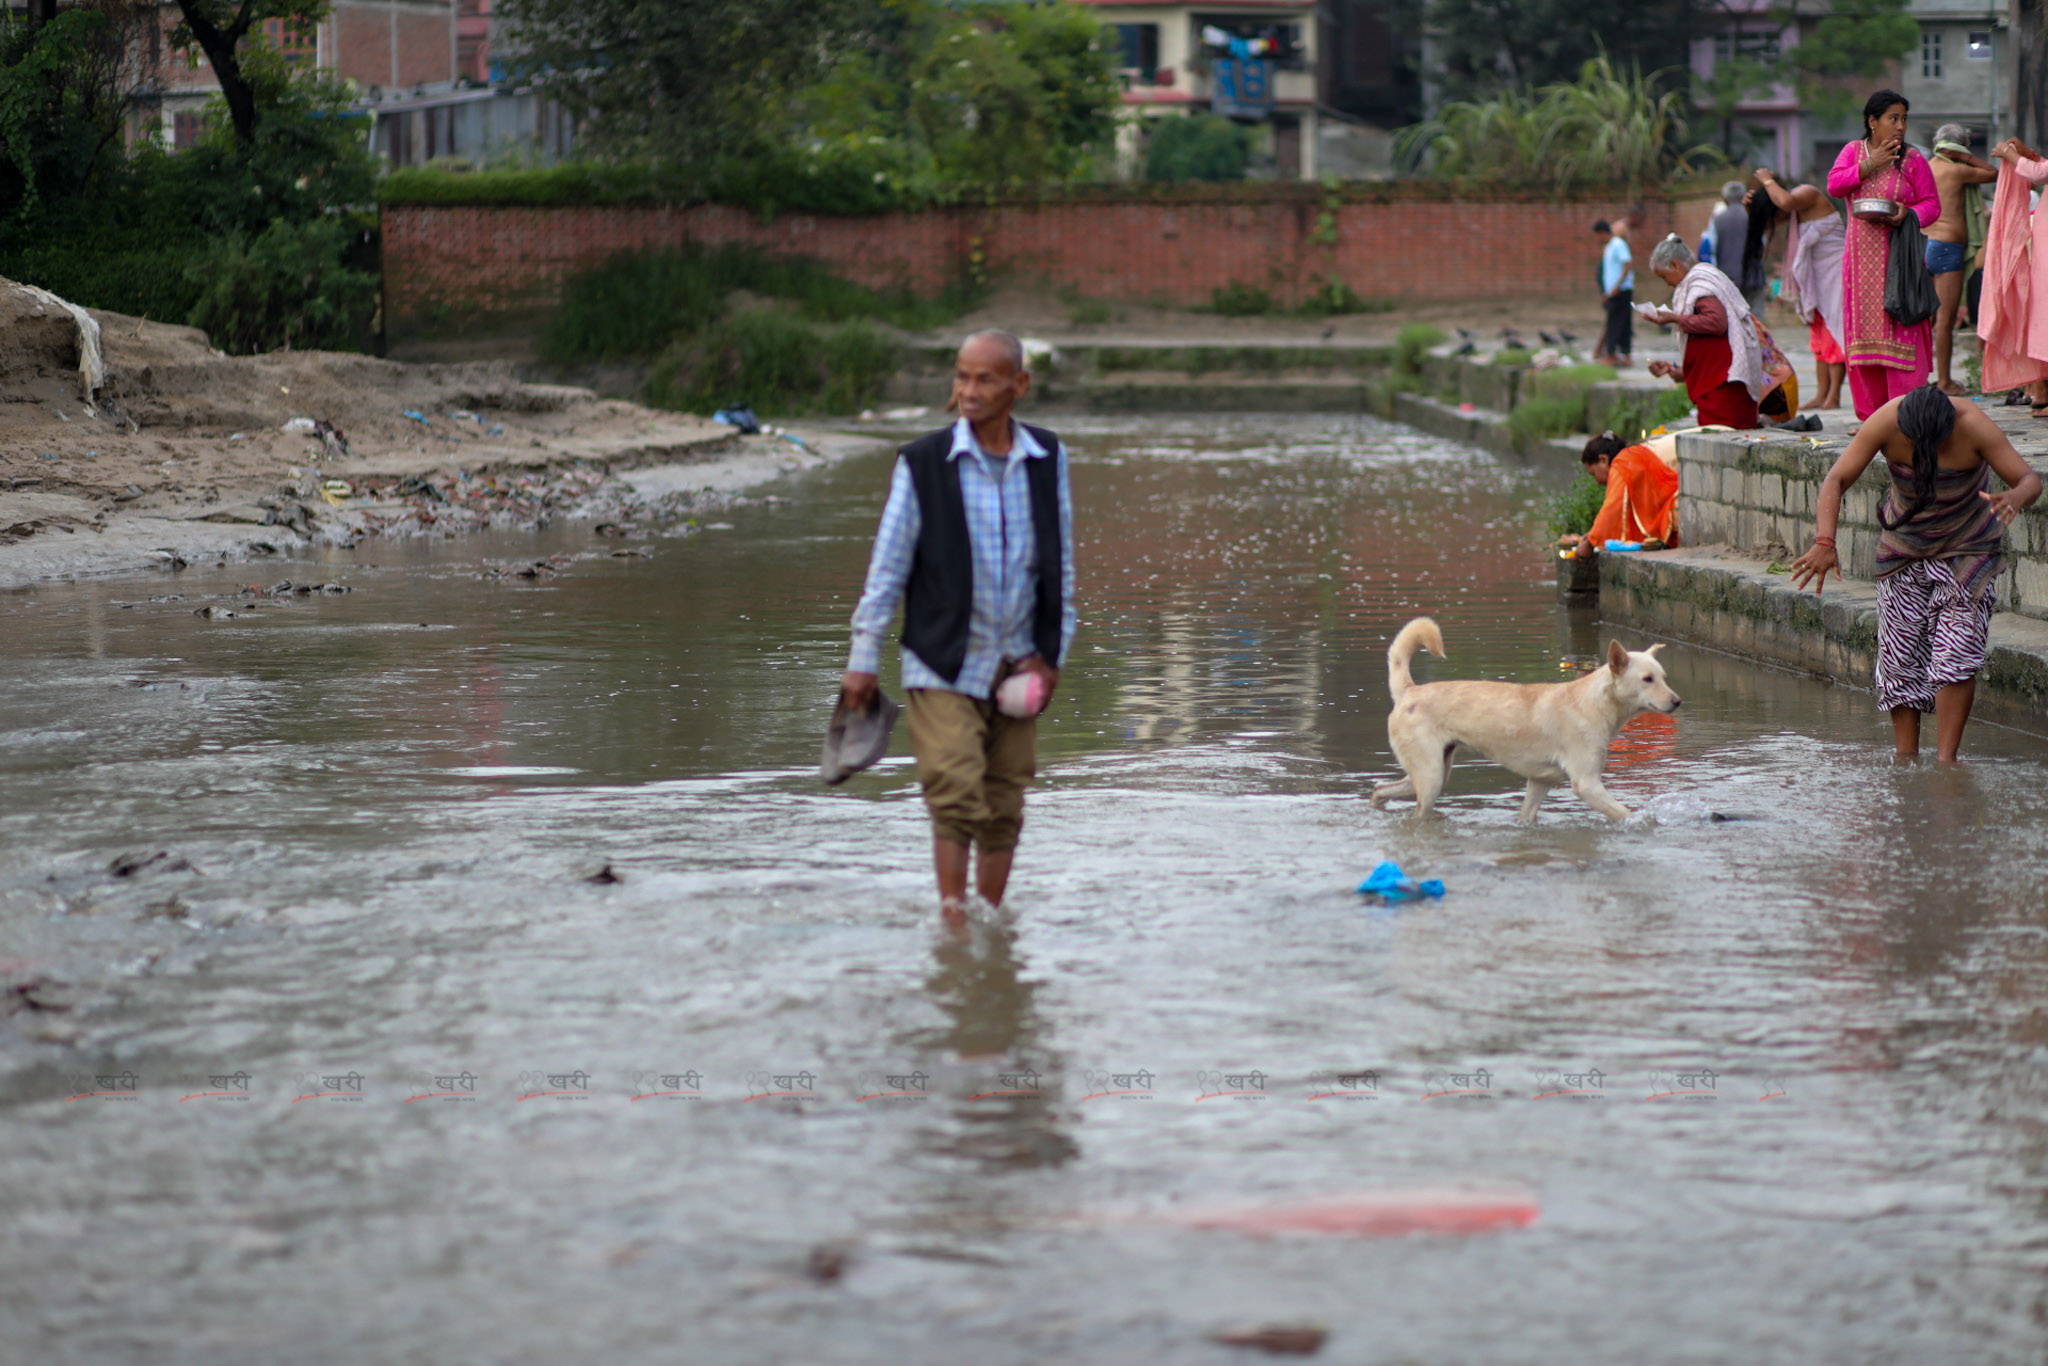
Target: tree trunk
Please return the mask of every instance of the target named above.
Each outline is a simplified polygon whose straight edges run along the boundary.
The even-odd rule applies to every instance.
[[[28,21],[31,29],[56,18],[57,0],[29,0],[28,9]]]
[[[214,24],[196,0],[177,0],[178,6],[194,38],[206,55],[215,73],[228,109],[237,141],[245,148],[252,146],[257,120],[257,111],[253,88],[241,72],[236,54],[239,43],[250,27],[253,0],[243,0],[234,20],[224,28]]]

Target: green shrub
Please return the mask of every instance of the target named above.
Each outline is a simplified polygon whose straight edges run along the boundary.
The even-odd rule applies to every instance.
[[[1109,323],[1115,315],[1111,305],[1105,301],[1097,299],[1075,299],[1069,306],[1069,321],[1074,325],[1099,325]]]
[[[1604,502],[1606,488],[1589,475],[1583,474],[1565,489],[1552,497],[1547,511],[1552,540],[1568,535],[1582,535],[1591,528]]]
[[[1528,377],[1527,396],[1519,401],[1509,416],[1509,426],[1524,447],[1537,441],[1585,429],[1587,422],[1587,396],[1593,384],[1611,382],[1614,372],[1604,365],[1587,364],[1532,371]]]
[[[1531,392],[1541,397],[1583,397],[1594,384],[1613,383],[1615,372],[1604,364],[1585,364],[1556,367],[1534,371],[1530,378],[1532,387]]]
[[[1517,367],[1528,365],[1533,356],[1533,352],[1526,348],[1510,348],[1499,350],[1491,359],[1490,363],[1498,366]]]
[[[702,411],[743,404],[769,414],[852,413],[872,402],[900,363],[900,348],[878,329],[864,322],[822,326],[776,310],[749,310],[667,347],[655,360],[646,386],[647,399],[655,406],[682,411]]]
[[[561,305],[543,329],[539,349],[544,359],[561,364],[650,356],[717,323],[735,290],[789,302],[808,319],[825,322],[877,319],[908,329],[928,329],[951,321],[972,302],[972,292],[963,289],[930,301],[902,292],[879,292],[843,279],[812,259],[774,256],[736,244],[710,250],[688,243],[667,251],[624,253],[565,282]]]
[[[1323,317],[1363,313],[1391,312],[1399,306],[1394,300],[1368,298],[1358,294],[1343,280],[1332,277],[1324,280],[1304,301],[1298,311],[1308,317]]]
[[[1633,442],[1641,440],[1650,431],[1683,416],[1692,410],[1693,402],[1682,387],[1672,387],[1655,391],[1635,389],[1625,392],[1610,409],[1605,425],[1623,439]]]
[[[1401,327],[1394,341],[1394,366],[1399,373],[1412,375],[1420,373],[1422,358],[1430,349],[1446,340],[1446,335],[1439,328],[1427,323],[1411,323]]]
[[[1241,282],[1233,281],[1213,290],[1210,311],[1226,316],[1247,316],[1268,314],[1273,308],[1273,302],[1267,290]]]
[[[1164,182],[1206,181],[1217,182],[1243,179],[1251,156],[1252,132],[1222,116],[1204,113],[1181,118],[1164,118],[1152,122],[1146,151],[1145,176],[1148,180]]]
[[[216,347],[235,353],[250,353],[288,346],[299,349],[361,349],[366,346],[378,299],[378,277],[345,264],[353,229],[345,220],[325,219],[296,224],[276,220],[252,240],[230,239],[185,269],[186,280],[200,290],[187,321],[207,332]]]
[[[1519,445],[1526,448],[1542,440],[1563,436],[1581,429],[1585,419],[1585,401],[1582,393],[1576,398],[1536,397],[1518,403],[1508,415],[1508,424]]]

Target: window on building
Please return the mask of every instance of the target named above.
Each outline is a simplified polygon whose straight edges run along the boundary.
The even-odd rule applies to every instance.
[[[1118,65],[1140,84],[1152,84],[1158,63],[1159,39],[1159,25],[1149,23],[1128,23],[1110,26],[1116,38],[1119,51]]]
[[[1974,61],[1990,60],[1992,56],[1992,34],[1988,31],[1970,31],[1967,36],[1966,59]]]
[[[275,18],[262,21],[262,34],[279,52],[288,64],[314,63],[317,56],[317,41],[313,24],[290,19]]]
[[[1780,31],[1775,28],[1763,28],[1732,26],[1716,32],[1714,39],[1714,59],[1717,68],[1726,65],[1739,58],[1760,62],[1773,62],[1779,57],[1780,43]]]
[[[1920,72],[1922,79],[1942,79],[1943,33],[1938,29],[1927,29],[1922,32]]]
[[[196,112],[178,112],[173,115],[172,147],[177,149],[190,148],[198,142],[204,131],[204,126],[201,114]]]

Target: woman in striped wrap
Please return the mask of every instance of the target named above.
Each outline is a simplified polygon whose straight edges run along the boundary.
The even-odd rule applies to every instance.
[[[1818,499],[1816,544],[1792,565],[1795,589],[1813,581],[1819,593],[1829,572],[1840,573],[1835,537],[1843,494],[1881,451],[1885,455],[1892,485],[1877,509],[1880,531],[1875,556],[1879,613],[1876,682],[1879,706],[1890,713],[1898,755],[1910,758],[1918,753],[1922,713],[1933,712],[1937,722],[1937,758],[1954,763],[1974,699],[1975,676],[1984,663],[2007,523],[2041,496],[2042,484],[1994,421],[1968,400],[1956,400],[1929,383],[1874,411],[1827,474]],[[1993,472],[2008,485],[2005,492],[1989,491]]]

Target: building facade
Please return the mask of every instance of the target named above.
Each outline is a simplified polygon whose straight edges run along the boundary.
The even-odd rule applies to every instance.
[[[325,71],[352,88],[355,108],[369,118],[371,149],[393,166],[414,165],[443,157],[482,163],[506,155],[546,162],[565,156],[574,143],[574,123],[559,107],[530,90],[492,83],[492,0],[333,0],[324,18],[308,26],[265,20],[244,42],[270,44],[289,62]],[[137,8],[154,11],[154,21],[138,24],[135,39],[140,90],[130,118],[130,140],[153,136],[170,148],[188,147],[201,136],[203,115],[220,86],[203,52],[177,52],[168,41],[180,18],[177,5],[147,0]]]
[[[1926,150],[1938,125],[1955,121],[1969,131],[1969,144],[1980,154],[2017,130],[2013,100],[2017,66],[2009,5],[1998,0],[1911,0],[1907,10],[1919,27],[1918,42],[1903,60],[1843,86],[1856,98],[1886,86],[1906,96],[1911,108],[1909,138]],[[1719,144],[1741,165],[1766,165],[1809,180],[1823,177],[1844,143],[1860,134],[1858,117],[1829,117],[1803,110],[1790,84],[1747,89],[1719,110],[1702,103],[1694,140]],[[1770,62],[1801,41],[1832,8],[1822,0],[1800,0],[1789,18],[1777,0],[1723,0],[1724,19],[1714,32],[1693,44],[1692,70],[1705,90],[1726,79],[1739,58]]]
[[[1316,0],[1239,0],[1233,4],[1192,4],[1179,0],[1083,0],[1112,31],[1120,50],[1126,118],[1118,143],[1126,165],[1140,158],[1148,121],[1214,111],[1255,127],[1258,132],[1258,168],[1280,180],[1317,177],[1321,25]]]

